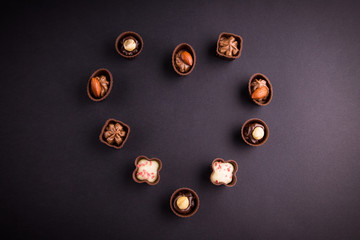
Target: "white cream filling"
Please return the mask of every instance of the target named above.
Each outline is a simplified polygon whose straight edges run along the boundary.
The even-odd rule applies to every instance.
[[[158,175],[159,163],[156,161],[149,161],[145,159],[141,159],[137,164],[138,168],[138,170],[136,174],[137,179],[142,180],[146,180],[150,182],[153,182],[157,180]]]
[[[223,183],[227,184],[231,182],[232,180],[234,170],[234,166],[230,163],[225,163],[217,161],[215,162],[214,162],[212,167],[213,169],[213,173],[211,176],[211,181],[215,183]]]

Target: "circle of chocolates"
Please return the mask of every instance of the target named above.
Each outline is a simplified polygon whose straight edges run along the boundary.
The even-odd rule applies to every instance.
[[[198,196],[195,191],[189,188],[179,188],[170,196],[170,207],[174,214],[180,217],[184,218],[193,216],[199,209],[200,201]],[[150,185],[156,185],[160,180],[160,171],[162,167],[162,163],[160,159],[154,158],[150,159],[144,156],[140,156],[135,159],[135,169],[132,176],[135,182],[140,183],[145,182]],[[99,137],[100,141],[109,146],[118,149],[122,148],[128,137],[130,132],[130,127],[121,121],[114,119],[108,119],[103,127]],[[95,71],[91,76],[87,85],[87,93],[90,99],[97,102],[105,99],[109,94],[112,88],[113,82],[113,78],[111,73],[108,69],[102,68]],[[238,168],[236,161],[217,158],[212,161],[212,168],[213,172],[210,176],[210,181],[215,185],[224,185],[228,187],[234,186],[237,181],[236,175]],[[182,76],[190,74],[194,69],[196,62],[196,55],[194,50],[188,43],[182,43],[175,47],[172,56],[172,65],[176,73]],[[267,77],[259,72],[250,77],[248,85],[249,93],[253,101],[260,106],[264,106],[270,103],[273,95],[272,85]],[[243,140],[250,146],[259,146],[265,143],[269,136],[269,129],[265,122],[257,118],[253,118],[246,121],[243,125],[241,131]],[[134,32],[128,31],[122,33],[116,38],[115,45],[116,51],[125,58],[132,59],[139,55],[143,48],[144,43],[140,35]],[[241,36],[224,32],[219,35],[217,43],[216,54],[220,57],[229,60],[233,60],[239,58],[241,54],[243,41]]]

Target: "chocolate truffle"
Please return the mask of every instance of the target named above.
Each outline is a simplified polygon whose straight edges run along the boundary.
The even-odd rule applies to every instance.
[[[109,94],[112,88],[113,82],[112,74],[111,73],[108,69],[102,68],[97,70],[89,77],[87,88],[87,93],[90,99],[97,102],[100,101],[104,100]]]
[[[237,165],[236,161],[232,160],[224,161],[226,160],[219,158],[215,158],[217,159],[214,159],[211,166],[212,166],[212,173],[210,177],[211,182],[215,185],[224,185],[230,187],[234,186],[237,182],[236,173],[238,169],[238,165]]]
[[[187,188],[180,188],[175,191],[172,195],[170,199],[170,207],[171,209],[177,216],[182,217],[189,217],[193,215],[198,211],[199,205],[200,203],[199,198],[195,191],[191,189]]]
[[[177,73],[182,76],[184,76],[190,74],[194,68],[195,67],[196,59],[195,51],[193,49],[189,44],[183,43],[181,44],[180,44],[174,49],[172,57],[172,64],[175,71]]]
[[[243,140],[248,144],[252,146],[259,146],[265,143],[267,140],[269,136],[269,129],[265,122],[259,119],[250,119],[244,123],[241,131]]]
[[[145,156],[140,156],[136,158],[135,163],[136,168],[135,169],[132,176],[133,176],[133,180],[138,183],[142,183],[145,182],[150,185],[156,185],[160,180],[160,173],[159,173],[162,167],[162,162],[161,160],[156,158],[152,158],[150,159]]]
[[[272,99],[273,91],[272,86],[269,80],[265,75],[260,73],[255,73],[257,74],[252,75],[249,81],[248,86],[250,96],[254,103],[255,103],[260,106],[265,106],[270,103]]]
[[[99,137],[100,141],[109,146],[118,149],[122,148],[128,137],[130,132],[130,127],[124,123],[118,120],[112,119],[108,119],[104,125],[101,132]]]
[[[131,59],[139,55],[143,47],[143,41],[140,35],[134,32],[129,31],[127,32],[121,33],[117,38],[115,42],[115,47],[118,53],[122,56],[126,58]]]
[[[242,49],[242,45],[243,41],[241,37],[238,35],[224,32],[219,35],[217,45],[217,50],[216,48],[217,55],[225,59],[232,60],[233,60],[240,57]]]

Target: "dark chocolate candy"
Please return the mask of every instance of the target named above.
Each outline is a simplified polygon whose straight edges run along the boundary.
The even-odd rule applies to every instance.
[[[186,214],[192,211],[195,205],[194,198],[194,197],[191,192],[179,192],[177,196],[175,198],[173,204],[174,209],[179,213],[182,214]],[[185,209],[180,209],[177,204],[177,200],[181,197],[183,197],[183,196],[187,197],[189,201],[189,206]]]
[[[121,53],[122,53],[127,56],[132,56],[138,53],[140,47],[139,45],[139,41],[135,38],[131,36],[130,36],[123,38],[120,42],[121,47],[120,49]],[[124,42],[129,39],[133,39],[135,41],[136,47],[135,49],[131,51],[127,51],[124,47]]]
[[[261,127],[264,131],[264,132],[266,131],[264,126],[261,124],[256,122],[254,123],[250,123],[246,125],[244,129],[244,133],[243,133],[246,140],[254,144],[256,144],[260,143],[264,140],[265,134],[264,137],[258,140],[254,139],[252,135],[252,133],[256,127]]]
[[[178,216],[179,217],[185,218],[193,216],[198,210],[200,204],[200,200],[196,192],[193,190],[189,188],[184,188],[184,187],[178,189],[174,191],[170,198],[170,207],[174,214]],[[184,209],[180,209],[177,205],[177,200],[181,197],[186,197],[189,201],[189,206]],[[184,202],[180,202],[180,204],[184,204]]]

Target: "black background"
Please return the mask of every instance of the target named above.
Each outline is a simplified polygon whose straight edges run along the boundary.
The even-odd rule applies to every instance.
[[[72,2],[14,1],[1,8],[1,142],[0,191],[1,224],[13,239],[360,239],[360,164],[359,160],[360,86],[360,4],[356,1],[263,1],[92,1],[88,3]],[[201,202],[199,211],[190,219],[180,219],[171,212],[169,205],[170,194],[179,187],[189,187],[197,191]],[[131,178],[135,158],[141,154],[162,159],[161,182],[155,186],[135,183]],[[211,161],[217,157],[236,160],[239,166],[238,183],[232,188],[214,186],[209,181]],[[108,68],[114,76],[114,86],[108,98],[100,103],[91,102],[86,93],[86,84],[91,74],[100,67]],[[97,140],[102,127],[108,118],[118,119],[130,125],[131,133],[122,150],[112,149]],[[256,72],[264,73],[273,84],[274,98],[268,106],[261,108],[250,101],[247,92],[248,79]],[[247,146],[239,135],[243,122],[252,117],[262,118],[270,128],[269,141],[259,148]],[[244,42],[241,57],[231,63],[214,56],[218,34],[224,31],[242,35]],[[188,77],[177,76],[171,65],[172,50],[183,41],[193,46],[197,55],[196,67]],[[114,46],[116,37],[127,29],[139,33],[144,41],[144,49],[134,61],[128,61],[116,53]]]

